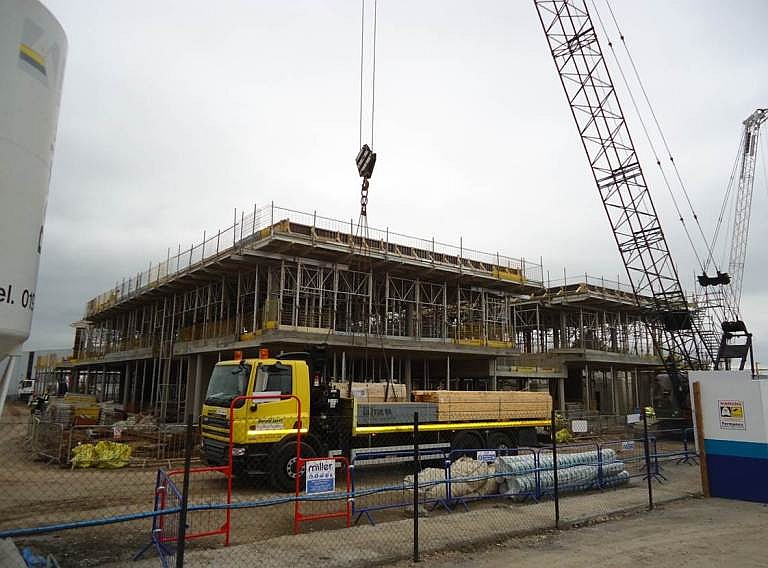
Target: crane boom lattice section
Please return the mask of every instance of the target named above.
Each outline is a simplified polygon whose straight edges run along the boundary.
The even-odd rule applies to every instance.
[[[750,218],[751,206],[755,174],[760,128],[763,123],[768,117],[768,109],[758,109],[744,121],[744,134],[739,163],[739,178],[734,213],[733,234],[731,242],[729,262],[729,273],[731,277],[730,289],[726,292],[729,296],[727,304],[730,311],[729,317],[734,320],[740,319],[740,304]]]
[[[674,264],[613,84],[600,47],[586,4],[580,0],[534,0],[554,60],[618,246],[635,294],[652,297],[656,317],[650,322],[660,355],[669,372],[676,373],[677,365],[700,369],[711,357],[699,340],[694,319],[691,313]]]

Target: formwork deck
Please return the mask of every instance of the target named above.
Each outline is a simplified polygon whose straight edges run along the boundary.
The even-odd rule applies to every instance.
[[[238,271],[266,260],[298,260],[352,268],[363,271],[386,271],[397,276],[441,279],[461,277],[463,285],[502,290],[527,296],[543,289],[540,264],[495,253],[487,253],[439,242],[389,232],[272,206],[258,210],[198,245],[174,255],[132,278],[125,279],[114,288],[87,302],[86,316],[91,322],[107,316],[112,310],[128,307],[174,290],[192,288],[219,275]],[[271,221],[265,222],[268,213]]]

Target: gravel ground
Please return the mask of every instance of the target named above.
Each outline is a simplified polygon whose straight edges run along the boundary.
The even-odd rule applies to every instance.
[[[186,565],[195,567],[250,566],[257,560],[260,568],[280,568],[286,566],[308,566],[321,561],[324,568],[389,565],[410,557],[412,549],[412,521],[408,519],[382,523],[375,526],[362,526],[337,530],[312,530],[310,525],[299,535],[282,536],[248,544],[208,550],[190,550],[186,557]],[[506,541],[509,537],[548,534],[553,531],[553,503],[549,501],[520,504],[501,499],[472,505],[469,511],[458,509],[451,513],[432,512],[420,522],[421,548],[425,555],[438,554],[450,550],[478,550],[482,547]],[[562,527],[585,525],[644,510],[647,505],[647,494],[644,482],[638,482],[628,487],[565,497],[561,501]],[[669,503],[682,499],[690,499],[699,493],[698,468],[687,465],[670,465],[665,469],[670,482],[654,486],[657,503]],[[148,568],[157,564],[155,557],[136,563],[118,563],[114,566]]]
[[[402,562],[392,565],[401,568],[416,566],[436,568],[481,566],[491,568],[556,566],[574,568],[591,568],[595,566],[627,567],[648,566],[691,568],[737,566],[741,568],[764,567],[768,562],[765,557],[765,540],[768,535],[768,507],[762,504],[714,499],[692,499],[668,504],[650,513],[642,513],[609,522],[566,531],[552,532],[516,539],[511,539],[471,551],[432,554],[424,557],[421,563]]]
[[[0,469],[0,482],[4,489],[0,498],[0,530],[95,518],[151,510],[156,469],[130,467],[119,470],[73,470],[35,461],[24,442],[28,410],[23,406],[11,404],[0,425],[0,461],[10,465]],[[403,508],[374,512],[375,527],[361,526],[345,530],[338,519],[306,524],[298,538],[292,535],[293,506],[289,504],[264,509],[238,509],[233,511],[232,546],[223,550],[221,535],[190,542],[188,565],[249,565],[258,557],[262,566],[306,565],[322,557],[326,567],[380,564],[408,558],[412,546],[411,521]],[[423,550],[431,552],[498,541],[514,536],[550,530],[553,525],[553,501],[518,503],[499,498],[469,504],[468,511],[458,506],[450,513],[440,509],[427,512],[421,527]],[[62,566],[97,566],[128,560],[149,538],[150,520],[145,520],[67,531],[17,539],[16,544],[55,554]],[[630,485],[602,492],[567,496],[560,501],[563,526],[643,507],[647,501],[646,486],[638,477]],[[699,493],[698,467],[670,462],[663,469],[669,481],[661,485],[654,483],[656,499],[663,502]],[[358,472],[358,487],[373,487],[400,482],[408,469],[401,466],[370,466]],[[191,488],[196,501],[222,501],[227,483],[220,474],[196,476]],[[244,501],[277,496],[265,486],[235,479],[233,500]],[[223,511],[197,513],[189,519],[193,528],[218,528],[223,521]],[[358,505],[400,502],[409,496],[394,492],[360,499]],[[157,566],[157,557],[150,550],[145,566]],[[320,512],[321,504],[307,504],[308,512]]]

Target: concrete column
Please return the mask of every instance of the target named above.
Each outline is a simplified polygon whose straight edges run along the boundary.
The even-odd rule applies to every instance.
[[[191,363],[189,366],[190,373],[193,377],[193,385],[192,411],[194,419],[197,420],[199,416],[203,401],[202,385],[203,381],[203,354],[198,354],[195,358],[194,371]],[[189,383],[188,381],[188,391],[189,389]]]
[[[342,350],[341,365],[341,380],[344,381],[346,380],[346,352]]]
[[[611,381],[612,405],[613,414],[620,414],[619,403],[618,391],[617,386],[617,375],[613,364],[610,369]]]
[[[144,359],[142,367],[141,392],[139,396],[140,403],[139,404],[138,411],[142,413],[144,412],[145,400],[146,385],[147,373],[147,359]]]
[[[125,365],[122,383],[122,404],[124,408],[127,404],[128,400],[130,381],[130,372],[129,363],[126,362]]]
[[[622,370],[623,384],[623,388],[624,386],[623,394],[625,405],[624,411],[628,412],[633,408],[632,401],[631,374],[628,370]]]
[[[404,382],[406,386],[406,389],[409,399],[412,391],[412,379],[411,358],[406,356],[404,363],[404,371],[403,376]]]
[[[451,376],[450,367],[450,356],[447,356],[446,361],[446,390],[450,391],[451,390],[450,383]]]
[[[633,406],[640,407],[639,388],[639,373],[637,368],[635,368],[633,374],[634,392],[635,400]]]
[[[558,396],[559,406],[559,410],[564,412],[566,410],[565,397],[565,380],[566,379],[562,378],[557,379]]]
[[[496,357],[492,361],[492,367],[493,371],[491,377],[490,390],[494,391],[498,391],[498,380],[497,375],[498,361]]]
[[[585,374],[584,381],[584,385],[585,399],[584,397],[585,412],[589,413],[591,410],[590,402],[591,398],[591,394],[590,373],[589,365],[585,363],[585,368],[584,372]]]
[[[133,366],[133,372],[131,386],[131,391],[130,398],[134,405],[134,409],[136,409],[136,404],[138,389],[138,360],[135,360]]]

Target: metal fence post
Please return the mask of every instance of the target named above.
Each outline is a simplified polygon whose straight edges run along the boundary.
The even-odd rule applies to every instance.
[[[414,485],[413,494],[413,562],[420,562],[419,553],[419,495],[418,491],[419,487],[419,447],[418,442],[419,414],[415,411],[413,420],[414,470],[413,481]]]
[[[188,413],[186,426],[184,471],[183,480],[181,510],[179,514],[179,520],[177,546],[176,568],[182,568],[184,565],[184,558],[187,522],[186,524],[188,506],[189,484],[191,461],[192,449],[194,442],[193,415]]]
[[[554,407],[551,414],[551,436],[552,446],[553,468],[553,480],[554,484],[553,488],[553,492],[555,508],[555,528],[559,529],[560,514],[559,501],[558,475],[557,456],[557,447],[556,412]]]
[[[648,431],[647,416],[644,408],[642,412],[644,435],[644,449],[648,492],[649,510],[653,510],[654,506],[653,502],[652,479],[651,463],[650,448]]]

